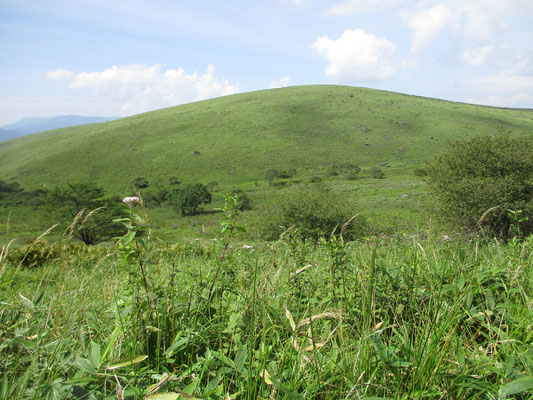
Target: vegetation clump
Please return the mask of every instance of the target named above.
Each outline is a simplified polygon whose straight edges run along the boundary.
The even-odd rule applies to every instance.
[[[183,215],[197,215],[201,210],[201,205],[211,203],[212,197],[207,187],[199,183],[188,184],[174,191],[174,208]]]
[[[267,240],[277,240],[283,232],[290,228],[295,236],[302,240],[309,239],[316,242],[320,237],[329,237],[335,229],[339,229],[356,214],[347,204],[339,194],[322,186],[315,186],[311,187],[301,187],[284,192],[278,199],[274,200],[263,210],[262,225],[261,229]],[[347,238],[354,238],[364,234],[366,227],[365,219],[358,216],[346,227],[345,232]]]
[[[473,139],[451,143],[448,150],[427,167],[428,181],[439,201],[440,210],[460,226],[470,230],[482,230],[486,233],[505,239],[517,235],[527,235],[533,232],[533,218],[529,218],[533,211],[533,135],[513,136],[478,136]]]
[[[90,246],[110,239],[123,233],[124,229],[113,220],[125,216],[125,211],[121,204],[121,199],[116,197],[112,198],[105,197],[104,190],[96,184],[91,182],[84,183],[69,183],[65,185],[56,187],[43,193],[43,199],[46,207],[61,220],[61,224],[67,227],[68,234]]]

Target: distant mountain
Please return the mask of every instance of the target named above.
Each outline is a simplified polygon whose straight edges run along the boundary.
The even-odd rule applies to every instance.
[[[17,122],[0,127],[0,141],[6,140],[26,135],[49,130],[66,127],[95,123],[99,123],[111,121],[120,117],[100,117],[71,115],[65,115],[63,116],[37,118],[25,118]]]
[[[0,128],[0,141],[2,141],[7,140],[26,135],[26,134],[28,134],[23,131],[19,130],[11,130]]]

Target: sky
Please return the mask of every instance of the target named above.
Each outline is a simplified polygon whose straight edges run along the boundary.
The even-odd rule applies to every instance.
[[[533,108],[533,0],[247,0],[194,0],[0,0],[0,126],[28,117],[42,117],[71,114],[94,116],[127,116],[161,108],[225,95],[294,85],[337,84],[366,87],[462,102],[508,107]]]

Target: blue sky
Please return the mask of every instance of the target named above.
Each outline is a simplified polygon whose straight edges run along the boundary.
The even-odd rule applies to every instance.
[[[0,0],[0,126],[25,117],[71,114],[109,116],[123,116],[222,95],[294,85],[319,84],[347,84],[457,101],[500,106],[533,108],[533,0],[340,0],[328,1],[308,0],[212,1],[150,0]]]

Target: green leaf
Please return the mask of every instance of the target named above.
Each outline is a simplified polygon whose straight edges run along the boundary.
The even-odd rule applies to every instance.
[[[116,327],[115,329],[108,340],[108,342],[105,347],[100,359],[101,362],[105,361],[105,360],[116,340],[118,336],[121,332],[121,328],[120,327]]]
[[[235,367],[237,371],[239,371],[243,368],[247,358],[248,354],[248,351],[246,343],[237,353],[235,359]]]
[[[506,384],[500,388],[499,397],[501,398],[505,398],[511,395],[519,393],[524,391],[533,389],[533,376],[527,376],[525,377],[519,378],[513,381]]]
[[[169,392],[165,393],[160,393],[151,395],[148,397],[146,397],[146,400],[175,400],[179,398],[180,394],[172,392]]]
[[[32,301],[25,297],[19,293],[19,298],[20,298],[23,305],[30,310],[34,310],[35,307]]]
[[[145,360],[149,356],[145,355],[138,355],[140,356],[135,356],[122,359],[111,365],[107,367],[108,370],[112,370],[124,367],[133,365],[141,362]]]
[[[215,390],[217,387],[220,381],[220,377],[218,374],[217,376],[213,378],[207,383],[206,390],[207,392],[211,392]]]
[[[89,360],[86,359],[78,356],[75,360],[73,364],[76,368],[85,370],[86,371],[92,373],[96,373],[97,371]]]
[[[136,234],[136,232],[134,231],[129,231],[127,235],[123,237],[122,241],[124,245],[125,244],[129,244],[134,238]]]
[[[100,365],[100,345],[97,344],[91,341],[90,345],[89,356],[89,360],[92,366],[97,370],[99,369]]]

